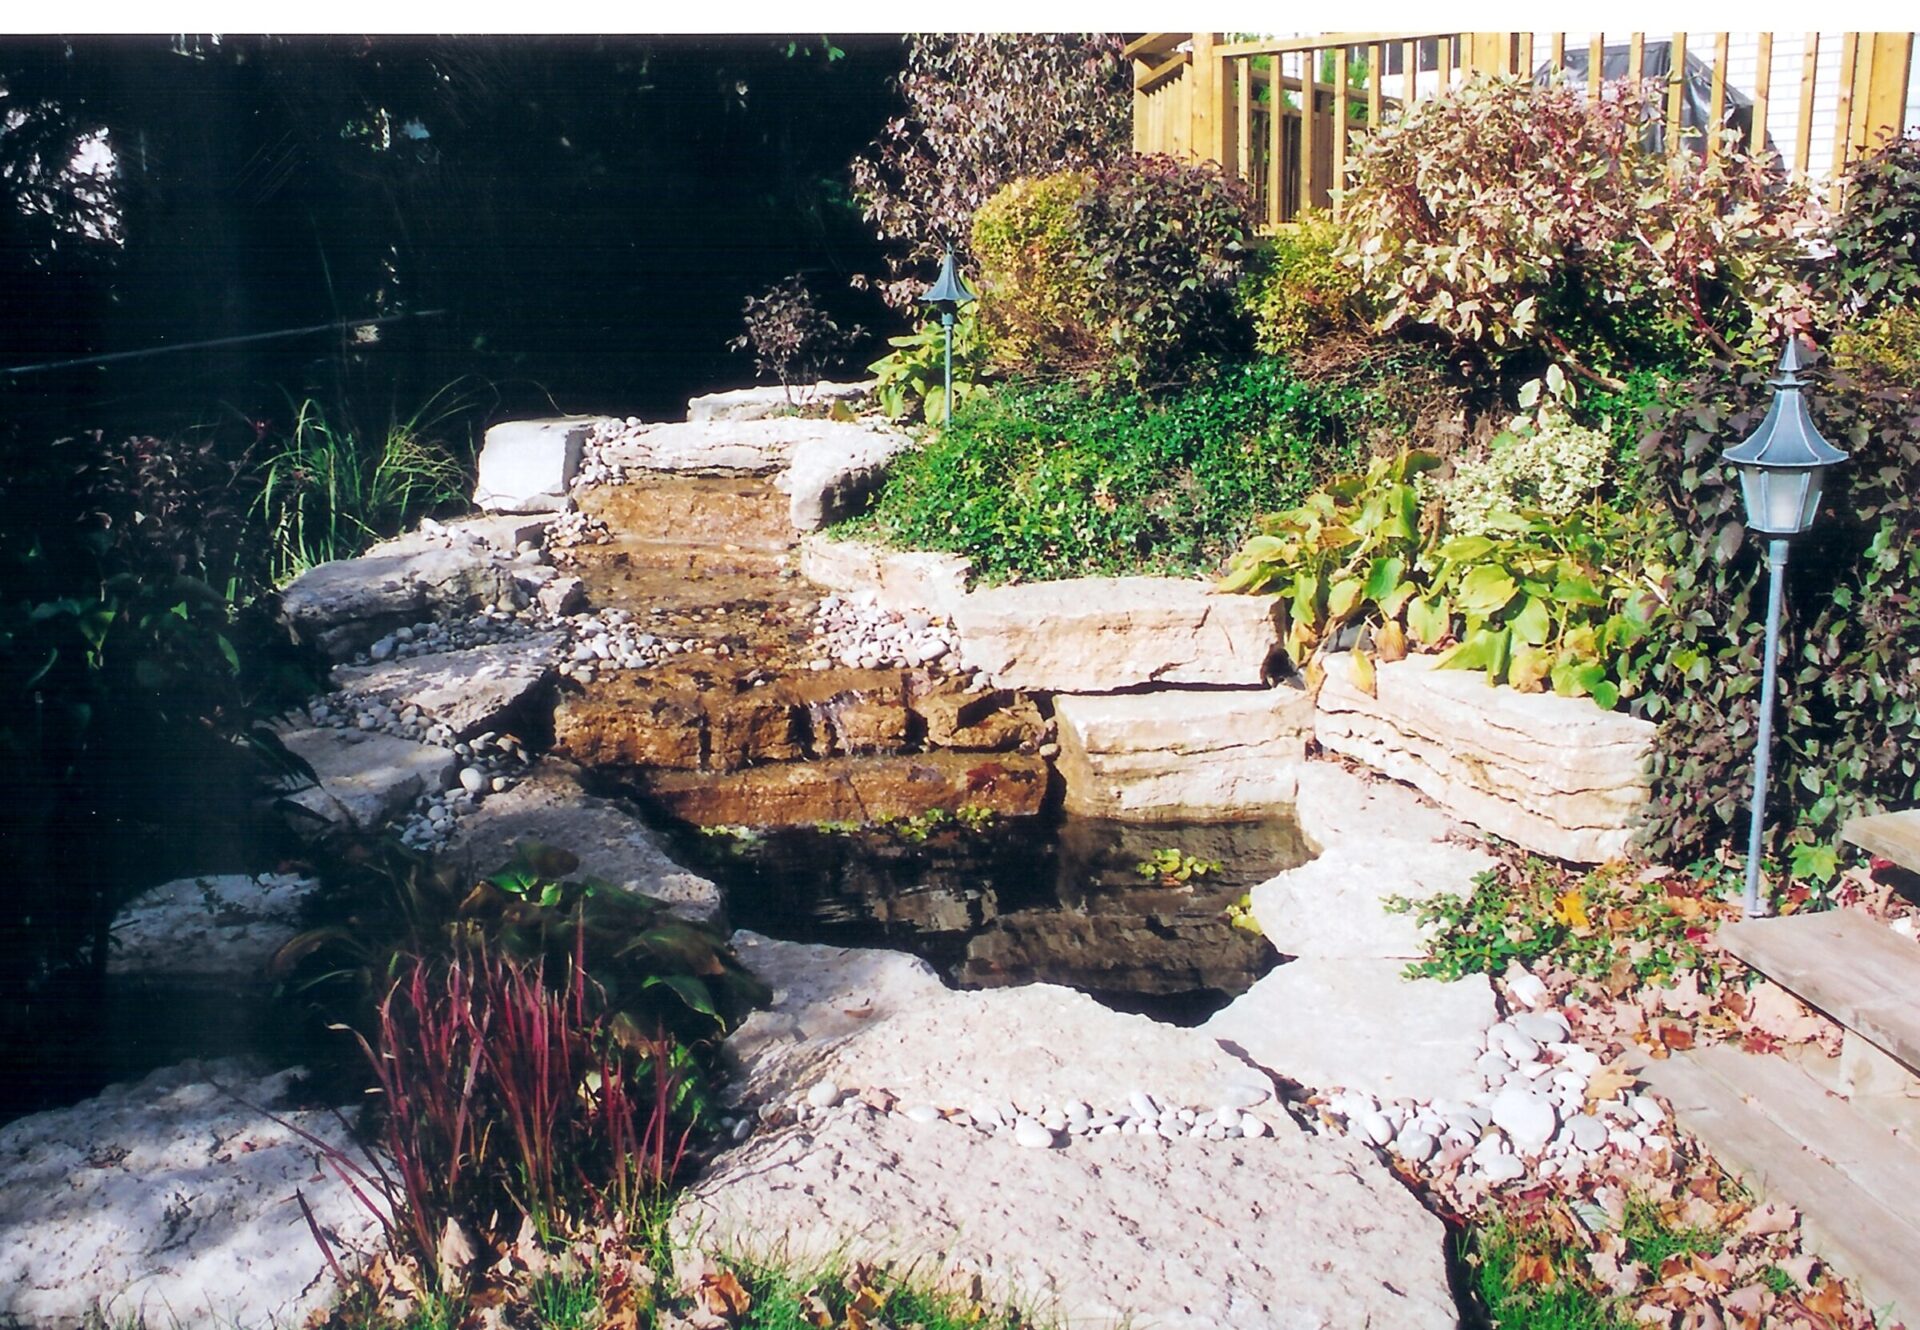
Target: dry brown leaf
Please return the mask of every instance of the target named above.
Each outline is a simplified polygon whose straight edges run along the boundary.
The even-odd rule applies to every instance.
[[[1397,620],[1387,620],[1373,635],[1375,651],[1379,660],[1383,662],[1391,662],[1403,659],[1408,653],[1408,644],[1405,632]]]
[[[443,1275],[443,1283],[472,1265],[476,1258],[475,1248],[465,1232],[453,1218],[449,1217],[446,1221],[437,1244],[436,1262]]]
[[[1510,1285],[1517,1289],[1530,1285],[1549,1286],[1555,1282],[1555,1274],[1551,1263],[1545,1255],[1534,1253],[1525,1253],[1517,1256],[1509,1275]]]
[[[1781,1233],[1790,1230],[1797,1221],[1797,1214],[1792,1208],[1770,1199],[1754,1209],[1747,1217],[1744,1228],[1749,1235],[1760,1236]]]
[[[1613,1098],[1638,1084],[1638,1077],[1623,1065],[1623,1060],[1617,1060],[1600,1068],[1589,1080],[1586,1092],[1587,1103],[1599,1103]]]
[[[1685,1018],[1697,1018],[1707,1013],[1713,1005],[1713,999],[1701,992],[1698,972],[1690,971],[1676,977],[1672,984],[1659,992],[1664,1008],[1677,1016]]]
[[[1764,982],[1750,992],[1751,1006],[1748,1019],[1753,1028],[1789,1044],[1809,1042],[1819,1037],[1827,1024],[1783,988],[1771,983]]]
[[[696,1298],[700,1308],[710,1314],[733,1322],[745,1316],[752,1304],[752,1299],[733,1272],[723,1270],[716,1273],[709,1273],[702,1278],[696,1291]]]
[[[817,1292],[810,1292],[802,1299],[800,1308],[802,1317],[808,1325],[819,1330],[832,1330],[833,1318],[830,1308]]]
[[[1356,649],[1350,652],[1351,680],[1355,687],[1370,697],[1378,695],[1375,669],[1372,660],[1367,652]]]
[[[1837,1280],[1829,1278],[1822,1281],[1820,1287],[1802,1297],[1801,1301],[1808,1311],[1837,1321],[1845,1312],[1845,1295],[1842,1287]]]

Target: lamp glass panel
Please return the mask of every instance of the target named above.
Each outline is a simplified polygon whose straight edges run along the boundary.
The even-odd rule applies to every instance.
[[[1822,468],[1815,468],[1806,473],[1807,480],[1799,522],[1798,530],[1803,531],[1810,529],[1816,519],[1823,488],[1824,472]]]

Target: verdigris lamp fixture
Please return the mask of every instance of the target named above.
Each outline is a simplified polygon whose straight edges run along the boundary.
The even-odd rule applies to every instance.
[[[1784,573],[1791,538],[1808,530],[1816,518],[1826,468],[1846,460],[1848,455],[1822,437],[1809,415],[1800,373],[1809,361],[1800,339],[1790,337],[1770,385],[1775,392],[1769,411],[1752,435],[1723,455],[1723,460],[1738,469],[1748,528],[1768,537],[1769,582],[1763,668],[1743,908],[1749,918],[1767,913],[1760,896],[1761,851],[1776,689],[1776,673]]]
[[[933,305],[939,310],[945,338],[945,389],[942,403],[944,416],[950,419],[953,402],[953,343],[956,314],[960,306],[974,301],[976,297],[959,276],[953,252],[950,248],[945,253],[936,281],[921,298],[923,302]]]

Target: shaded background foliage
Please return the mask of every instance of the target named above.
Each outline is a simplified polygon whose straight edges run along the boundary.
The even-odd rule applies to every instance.
[[[487,383],[439,438],[459,457],[491,418],[557,410],[678,415],[688,394],[749,379],[750,366],[727,349],[745,296],[788,273],[803,272],[846,327],[880,308],[846,279],[880,263],[845,181],[846,163],[888,114],[904,52],[898,39],[328,39],[146,37],[0,40],[0,369],[434,309],[444,315],[386,325],[371,343],[342,332],[0,378],[0,850],[13,874],[0,908],[0,1114],[84,1088],[109,920],[128,895],[173,875],[271,864],[275,845],[242,815],[276,767],[254,726],[280,693],[276,659],[249,643],[270,573],[256,469],[323,402],[327,445],[351,436],[374,449],[454,381]],[[112,181],[71,173],[76,156],[105,143],[119,164]]]

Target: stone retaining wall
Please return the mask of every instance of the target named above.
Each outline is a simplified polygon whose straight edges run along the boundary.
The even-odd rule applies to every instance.
[[[1656,726],[1646,720],[1602,709],[1590,700],[1490,686],[1476,671],[1436,670],[1432,656],[1376,665],[1376,689],[1371,696],[1353,683],[1349,656],[1329,656],[1314,729],[1321,745],[1416,787],[1457,817],[1533,851],[1576,862],[1598,862],[1624,853],[1632,837],[1632,822],[1649,796],[1648,762]]]

